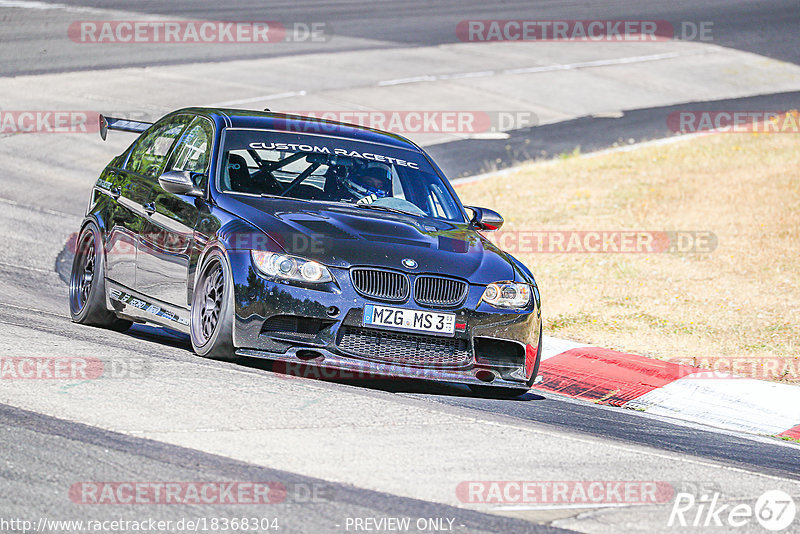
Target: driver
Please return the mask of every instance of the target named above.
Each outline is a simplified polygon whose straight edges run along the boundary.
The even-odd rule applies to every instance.
[[[344,180],[345,187],[357,198],[359,203],[370,203],[382,198],[390,197],[392,188],[392,179],[391,172],[386,167],[375,167],[356,170]]]

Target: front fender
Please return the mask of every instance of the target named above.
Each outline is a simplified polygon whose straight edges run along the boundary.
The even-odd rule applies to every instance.
[[[283,250],[275,241],[252,225],[240,219],[233,218],[220,226],[214,231],[202,231],[209,222],[199,224],[195,231],[194,240],[197,251],[195,260],[190,263],[187,292],[188,302],[192,301],[193,293],[201,271],[200,267],[204,264],[209,253],[213,250],[220,250],[232,268],[231,259],[235,256],[237,260],[242,256],[246,255],[249,265],[249,256],[252,249],[283,252]],[[234,284],[240,277],[238,270],[231,269]],[[243,262],[237,261],[237,265]]]

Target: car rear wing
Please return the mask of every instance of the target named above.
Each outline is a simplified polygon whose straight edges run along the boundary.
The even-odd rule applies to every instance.
[[[141,133],[148,129],[153,123],[120,118],[106,117],[100,113],[99,118],[99,130],[101,138],[105,141],[107,137],[108,130],[115,130],[138,133]]]

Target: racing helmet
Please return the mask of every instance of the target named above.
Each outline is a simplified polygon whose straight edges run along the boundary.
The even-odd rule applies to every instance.
[[[391,170],[383,166],[375,166],[354,170],[343,182],[345,188],[353,194],[356,198],[360,199],[368,197],[383,198],[391,196],[392,182]]]

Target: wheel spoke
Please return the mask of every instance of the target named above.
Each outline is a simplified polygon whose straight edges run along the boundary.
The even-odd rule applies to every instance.
[[[88,301],[94,279],[96,263],[95,258],[96,252],[94,242],[94,234],[89,231],[81,236],[78,249],[78,261],[76,269],[73,271],[71,283],[71,291],[74,309],[79,312],[85,307]]]
[[[214,269],[209,271],[202,284],[202,290],[198,304],[199,308],[196,315],[199,326],[197,332],[203,343],[207,342],[213,335],[217,327],[219,320],[221,311],[225,280],[223,271],[221,266],[217,265]]]

